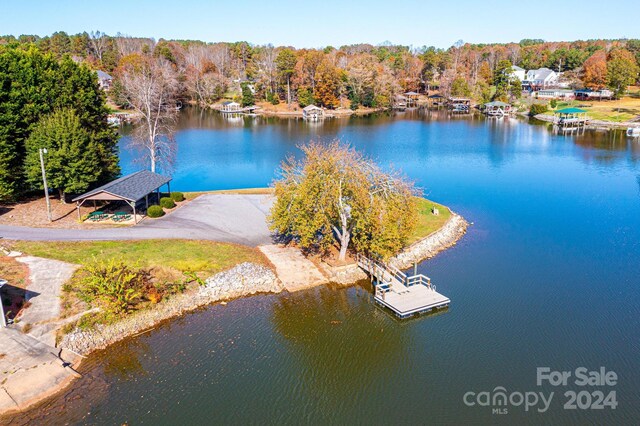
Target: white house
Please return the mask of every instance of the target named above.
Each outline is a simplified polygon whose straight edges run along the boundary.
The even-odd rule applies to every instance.
[[[510,76],[515,79],[516,78],[521,82],[526,79],[525,78],[525,70],[522,68],[514,65],[511,69]]]
[[[523,82],[523,86],[528,86],[532,89],[549,87],[557,84],[559,76],[559,74],[552,70],[548,68],[540,68],[538,69],[530,70],[526,72],[525,80],[524,78]]]

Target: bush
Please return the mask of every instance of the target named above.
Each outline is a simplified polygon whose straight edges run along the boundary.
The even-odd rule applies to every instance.
[[[172,198],[168,197],[161,197],[160,200],[159,205],[164,208],[171,209],[175,207],[176,205]]]
[[[557,107],[557,101],[556,99],[552,99],[550,102],[550,106],[553,110],[554,109]]]
[[[84,267],[81,271],[79,286],[80,293],[84,296],[85,300],[93,301],[98,300],[102,302],[109,312],[117,314],[127,312],[140,301],[144,289],[148,286],[149,277],[144,271],[127,265],[124,261],[111,259],[106,261],[97,261]]]
[[[155,206],[150,206],[147,211],[147,216],[153,218],[157,218],[162,216],[165,214],[163,209],[161,206],[153,205]]]
[[[533,117],[533,116],[544,113],[548,111],[548,108],[547,104],[532,104],[530,108],[529,115]]]
[[[175,202],[179,202],[184,201],[185,198],[182,192],[173,192],[170,194],[170,198]]]

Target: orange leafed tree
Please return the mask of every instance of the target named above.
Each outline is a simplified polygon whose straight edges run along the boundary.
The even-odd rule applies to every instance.
[[[607,60],[605,51],[601,49],[597,51],[586,60],[584,64],[584,69],[583,82],[585,86],[590,89],[599,90],[605,87],[607,83]]]

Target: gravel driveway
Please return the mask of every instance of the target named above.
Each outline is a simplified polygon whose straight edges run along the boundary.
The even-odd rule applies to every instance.
[[[186,204],[162,218],[156,219],[146,219],[134,226],[125,228],[85,229],[87,230],[38,228],[11,226],[0,226],[0,237],[7,239],[26,240],[73,241],[92,240],[174,239],[196,239],[222,241],[254,246],[272,243],[271,235],[266,222],[266,216],[273,203],[273,197],[269,195],[227,194],[205,194]]]

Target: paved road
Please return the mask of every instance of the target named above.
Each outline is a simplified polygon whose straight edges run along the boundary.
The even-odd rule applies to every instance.
[[[273,203],[273,197],[268,195],[205,194],[160,219],[147,219],[135,226],[124,228],[86,229],[65,229],[35,228],[12,226],[0,226],[0,236],[6,239],[41,241],[123,240],[146,239],[200,239],[230,242],[252,246],[272,243],[271,235],[266,222],[266,216]]]

